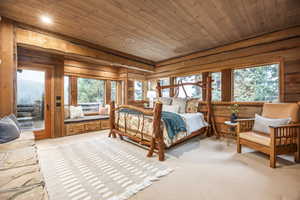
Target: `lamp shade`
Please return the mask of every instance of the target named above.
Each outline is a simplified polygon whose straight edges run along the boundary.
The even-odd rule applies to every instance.
[[[156,98],[156,91],[148,91],[147,93],[147,97],[151,99]]]

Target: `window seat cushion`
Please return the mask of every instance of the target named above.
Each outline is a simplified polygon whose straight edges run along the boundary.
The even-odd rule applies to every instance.
[[[100,120],[109,119],[109,115],[95,115],[91,116],[85,116],[80,118],[72,119],[68,119],[64,120],[64,122],[65,124],[70,123],[84,122],[87,121]]]

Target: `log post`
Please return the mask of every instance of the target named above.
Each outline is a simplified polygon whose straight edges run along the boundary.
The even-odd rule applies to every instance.
[[[109,137],[113,136],[113,138],[116,138],[116,135],[114,131],[115,127],[115,102],[113,101],[111,101],[110,106],[110,130]]]
[[[147,156],[150,157],[153,155],[154,150],[156,146],[156,143],[158,146],[158,150],[159,160],[162,161],[165,159],[164,156],[164,149],[163,132],[161,129],[161,119],[162,107],[162,103],[160,102],[156,102],[154,110],[153,123],[153,133],[151,141],[151,145]]]
[[[157,87],[156,88],[158,97],[162,97],[162,91],[159,79],[157,82]]]

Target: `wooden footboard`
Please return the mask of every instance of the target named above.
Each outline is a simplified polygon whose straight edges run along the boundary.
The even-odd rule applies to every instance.
[[[158,150],[159,160],[162,161],[165,159],[164,153],[165,151],[165,147],[163,139],[163,130],[161,130],[161,119],[162,107],[162,103],[158,102],[155,105],[154,109],[152,110],[148,110],[138,107],[130,105],[121,105],[115,108],[115,104],[113,100],[110,105],[110,130],[109,137],[113,137],[116,138],[116,135],[119,135],[120,139],[123,139],[123,136],[125,136],[140,144],[150,146],[147,156],[150,157],[153,155],[155,149],[157,149]],[[139,138],[126,133],[126,129],[125,132],[116,129],[115,116],[115,112],[121,109],[128,109],[140,112],[144,115],[149,116],[153,116],[153,135],[150,142],[142,138],[144,137]]]

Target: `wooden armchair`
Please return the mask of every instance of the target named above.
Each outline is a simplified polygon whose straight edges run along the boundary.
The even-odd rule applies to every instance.
[[[275,168],[276,166],[276,156],[278,155],[294,153],[295,158],[295,162],[300,162],[300,131],[299,114],[298,112],[299,108],[298,104],[294,103],[278,103],[274,104],[268,103],[264,103],[263,109],[262,116],[269,118],[286,118],[291,117],[292,123],[288,125],[281,126],[275,127],[270,127],[270,134],[256,132],[252,130],[254,123],[254,119],[246,119],[238,120],[237,135],[237,152],[241,154],[242,145],[244,145],[267,154],[270,156],[270,167]]]

